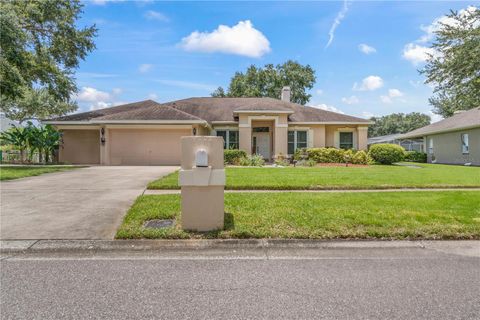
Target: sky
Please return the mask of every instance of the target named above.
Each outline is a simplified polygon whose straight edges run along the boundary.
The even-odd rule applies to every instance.
[[[228,87],[229,81],[236,71],[244,71],[251,65],[280,64],[290,59],[309,65],[316,71],[316,82],[310,93],[312,97],[307,105],[366,118],[400,112],[420,112],[428,114],[437,122],[440,118],[432,114],[428,99],[432,93],[432,88],[424,83],[424,77],[417,71],[423,67],[436,26],[450,10],[462,10],[472,6],[479,7],[478,2],[391,1],[241,2],[182,2],[94,0],[84,2],[83,14],[78,24],[84,26],[95,24],[99,30],[95,43],[97,48],[82,61],[76,73],[79,91],[76,97],[80,112],[148,99],[163,102],[192,97],[207,96],[219,86]]]

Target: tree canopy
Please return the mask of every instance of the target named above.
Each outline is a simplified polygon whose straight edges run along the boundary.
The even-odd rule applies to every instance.
[[[263,97],[280,98],[282,88],[288,85],[291,89],[291,101],[303,105],[307,103],[312,96],[305,91],[313,88],[316,79],[314,70],[308,65],[304,66],[295,61],[290,60],[284,63],[276,65],[268,64],[263,67],[250,66],[245,73],[237,71],[231,79],[227,92],[221,87],[217,88],[211,95],[214,97]]]
[[[436,38],[432,45],[436,53],[431,55],[426,65],[420,72],[426,76],[426,83],[434,85],[434,95],[428,100],[434,108],[434,112],[445,117],[452,116],[456,110],[466,110],[480,106],[480,8],[470,7],[460,12],[452,11],[448,16],[448,23],[439,22],[440,26],[435,32]]]
[[[26,118],[41,118],[46,116],[61,115],[74,110],[77,106],[69,99],[77,90],[73,75],[80,62],[95,46],[93,40],[97,32],[95,25],[81,28],[76,25],[82,11],[82,5],[79,0],[25,0],[21,1],[9,0],[0,1],[0,28],[1,32],[0,43],[1,48],[0,67],[0,95],[2,112],[13,119],[22,121]],[[35,104],[43,107],[36,109],[22,110],[27,106],[26,101],[31,102],[36,99]]]
[[[380,117],[373,117],[369,119],[375,122],[375,123],[369,126],[368,133],[368,137],[373,137],[394,134],[403,134],[427,125],[430,124],[431,120],[429,116],[421,113],[413,112],[408,114],[400,113],[395,113],[388,115]]]

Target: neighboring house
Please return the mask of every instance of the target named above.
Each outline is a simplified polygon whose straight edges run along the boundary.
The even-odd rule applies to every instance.
[[[363,149],[367,149],[367,132],[370,121],[355,117],[291,103],[289,89],[285,88],[282,93],[282,100],[267,98],[191,98],[162,104],[149,100],[57,118],[45,122],[55,125],[62,133],[63,142],[59,154],[60,162],[112,165],[178,165],[180,161],[180,140],[181,136],[200,135],[210,135],[223,136],[226,149],[244,149],[248,154],[257,153],[270,160],[280,155],[286,156],[293,154],[295,149],[305,147],[329,147]]]
[[[423,138],[425,151],[428,155],[428,162],[442,163],[447,164],[465,164],[480,165],[480,107],[478,107],[467,111],[457,112],[453,116],[440,121],[407,133],[400,137],[403,139]]]
[[[19,126],[19,123],[10,119],[6,117],[4,113],[0,113],[0,132],[2,132],[6,131],[12,127],[15,126]]]
[[[368,138],[368,146],[374,144],[385,143],[396,144],[402,146],[405,150],[410,151],[419,151],[419,152],[423,151],[424,146],[423,145],[423,138],[411,139],[403,139],[399,138],[404,134],[390,134],[392,135],[387,135]]]

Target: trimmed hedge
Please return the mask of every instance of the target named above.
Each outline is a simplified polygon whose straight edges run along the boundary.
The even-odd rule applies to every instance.
[[[298,149],[293,158],[299,161],[305,160],[314,161],[317,163],[342,163],[365,164],[369,164],[370,159],[365,151],[346,150],[333,148],[308,148],[304,149]]]
[[[404,161],[411,162],[426,163],[427,161],[427,154],[423,152],[413,151],[406,151],[405,154]]]
[[[382,164],[390,164],[402,161],[404,158],[405,153],[405,149],[399,145],[393,144],[375,144],[371,146],[368,155],[376,162]]]
[[[231,149],[229,150],[224,150],[224,162],[227,164],[233,165],[237,165],[239,164],[241,159],[244,158],[248,157],[247,156],[246,152],[243,150]]]

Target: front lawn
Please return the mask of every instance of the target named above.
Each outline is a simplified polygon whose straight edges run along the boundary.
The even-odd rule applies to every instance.
[[[197,233],[182,231],[180,225],[180,195],[150,195],[140,196],[127,214],[122,225],[115,236],[122,239],[135,238],[297,238],[331,239],[336,238],[381,239],[480,239],[480,191],[449,191],[435,192],[420,191],[416,192],[325,193],[225,193],[225,229],[217,232]],[[175,218],[178,225],[165,229],[144,229],[143,224],[145,220]]]
[[[35,176],[47,173],[62,171],[80,168],[79,166],[46,166],[37,165],[33,166],[0,166],[0,180],[9,180],[27,177],[31,176]]]
[[[410,166],[402,166],[398,165],[388,166],[376,165],[364,167],[291,167],[285,168],[263,167],[247,167],[243,168],[235,167],[230,167],[226,169],[227,182],[226,189],[236,189],[240,190],[253,189],[281,189],[285,190],[318,189],[377,189],[400,188],[431,188],[454,187],[480,187],[480,167],[470,167],[424,164],[407,164]],[[177,172],[152,182],[148,185],[149,189],[178,189],[178,172]]]

